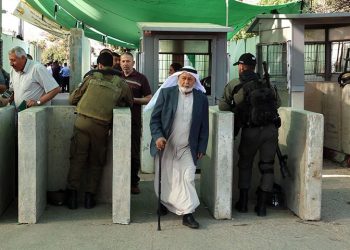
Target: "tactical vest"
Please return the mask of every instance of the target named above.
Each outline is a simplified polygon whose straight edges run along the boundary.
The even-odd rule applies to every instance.
[[[89,77],[88,82],[88,86],[85,93],[80,100],[77,106],[77,112],[80,114],[100,120],[110,122],[112,121],[113,114],[113,110],[118,102],[121,96],[122,92],[122,86],[123,82],[119,77],[113,76],[111,80],[108,80],[102,73],[96,72]]]
[[[242,84],[241,88],[242,88],[244,95],[244,101],[237,108],[239,118],[243,126],[252,127],[265,126],[269,124],[274,124],[279,122],[278,107],[278,97],[277,90],[269,85],[266,81],[258,79],[260,80],[253,80]]]

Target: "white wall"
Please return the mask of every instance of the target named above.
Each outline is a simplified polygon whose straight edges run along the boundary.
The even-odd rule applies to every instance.
[[[3,57],[2,64],[4,69],[8,72],[10,71],[10,66],[8,58],[8,54],[9,50],[16,46],[20,46],[21,47],[28,53],[29,53],[29,44],[26,42],[18,39],[12,36],[6,35],[7,34],[3,34],[1,35],[3,42]]]

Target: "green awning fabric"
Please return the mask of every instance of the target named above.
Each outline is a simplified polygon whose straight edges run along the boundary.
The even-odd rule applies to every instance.
[[[65,0],[26,0],[32,7],[48,18],[52,19],[60,25],[66,28],[71,28],[77,26],[76,20],[83,23],[86,36],[100,41],[107,36],[108,43],[130,48],[138,47],[141,35],[140,31],[137,26],[137,22],[173,22],[196,23],[210,23],[226,26],[226,0],[210,0],[206,1],[200,0],[130,0]],[[292,14],[300,13],[301,1],[292,2],[287,4],[271,6],[260,6],[247,4],[233,0],[228,0],[228,26],[233,27],[235,31],[228,34],[228,40],[249,22],[258,14],[269,14],[273,13],[284,14]],[[80,28],[82,23],[78,23]]]

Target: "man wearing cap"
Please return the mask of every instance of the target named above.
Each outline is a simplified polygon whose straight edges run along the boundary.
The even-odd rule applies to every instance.
[[[155,95],[146,109],[154,105],[154,108],[151,116],[150,125],[152,139],[150,151],[152,156],[156,157],[155,191],[158,196],[158,186],[159,158],[157,151],[163,151],[163,156],[161,160],[161,210],[157,212],[164,216],[168,211],[183,216],[183,225],[196,229],[199,225],[192,215],[199,203],[199,201],[194,182],[197,160],[201,159],[206,151],[208,140],[208,101],[203,87],[200,83],[198,76],[197,71],[192,68],[187,67],[180,70],[172,75],[163,83],[164,85]]]
[[[268,193],[272,191],[274,179],[274,162],[278,138],[278,130],[274,123],[269,120],[261,124],[252,123],[251,118],[252,110],[250,101],[254,90],[260,88],[267,88],[259,78],[258,74],[254,72],[256,64],[256,60],[255,56],[249,53],[241,55],[238,62],[232,65],[238,65],[239,79],[235,79],[229,82],[225,87],[223,96],[219,103],[219,110],[230,111],[235,112],[235,135],[239,134],[237,128],[242,128],[240,145],[238,150],[239,154],[238,169],[239,167],[239,175],[238,186],[240,190],[240,196],[238,201],[235,205],[236,210],[242,213],[248,212],[248,191],[250,187],[253,162],[258,149],[260,153],[259,169],[261,173],[261,180],[258,192],[257,204],[255,210],[258,216],[266,216],[266,207],[265,203]],[[276,103],[276,111],[278,105]],[[277,98],[277,94],[274,98]]]

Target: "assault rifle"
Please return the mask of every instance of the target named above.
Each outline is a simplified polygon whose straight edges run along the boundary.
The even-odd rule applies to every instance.
[[[288,155],[283,155],[280,149],[279,144],[277,144],[277,148],[276,152],[279,160],[281,174],[283,178],[284,179],[287,175],[287,177],[291,177],[291,175],[289,170],[287,166],[287,163]],[[270,86],[271,88],[270,77],[270,76],[268,72],[268,69],[266,61],[265,61],[261,64],[263,65],[264,77],[265,80],[269,87]],[[276,127],[280,127],[281,123],[279,116],[278,119],[277,123],[275,123]],[[274,86],[276,93],[277,97],[278,96],[276,87]]]

